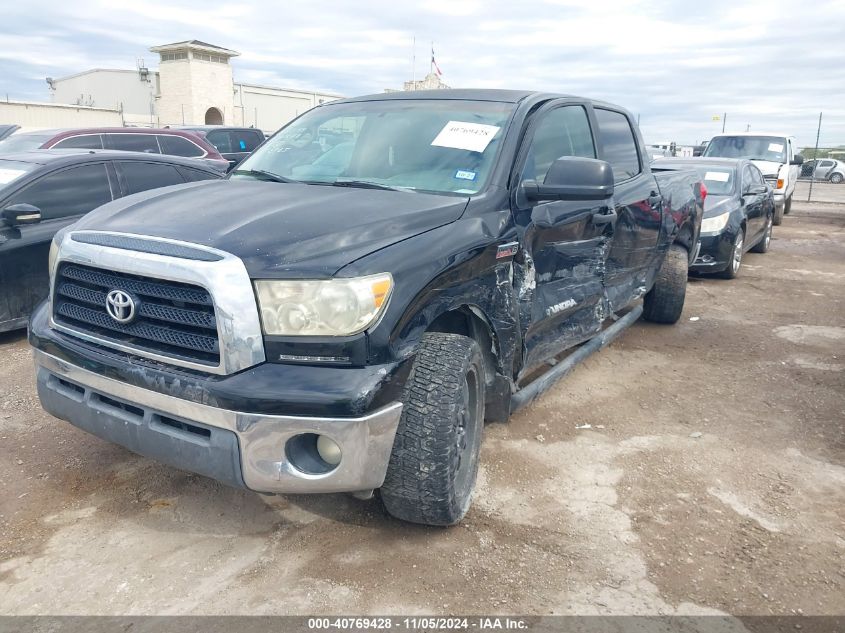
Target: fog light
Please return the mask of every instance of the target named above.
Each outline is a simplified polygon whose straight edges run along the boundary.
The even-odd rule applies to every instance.
[[[317,450],[320,457],[328,464],[334,466],[340,463],[342,454],[339,445],[327,436],[323,435],[319,435],[317,439]]]

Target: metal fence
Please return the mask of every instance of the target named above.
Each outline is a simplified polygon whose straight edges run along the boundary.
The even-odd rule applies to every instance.
[[[794,201],[801,202],[805,201],[810,202],[845,203],[845,143],[838,145],[832,145],[826,142],[820,145],[822,138],[826,141],[833,135],[842,130],[835,119],[825,121],[824,113],[820,113],[814,146],[799,148],[805,162],[800,167],[800,174],[793,197]]]

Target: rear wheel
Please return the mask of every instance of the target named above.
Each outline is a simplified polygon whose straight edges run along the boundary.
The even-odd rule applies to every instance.
[[[673,244],[668,251],[651,290],[645,295],[643,307],[643,316],[646,320],[659,323],[672,324],[678,321],[682,313],[685,297],[689,265],[689,258],[688,251],[682,246],[678,244]]]
[[[728,279],[733,279],[737,277],[740,270],[744,248],[744,231],[740,230],[735,238],[730,256],[729,262],[727,267],[721,274],[722,277]]]
[[[830,176],[830,182],[836,184],[841,184],[845,178],[843,175],[838,173],[835,173]]]
[[[756,253],[766,253],[769,249],[773,228],[772,216],[768,216],[765,232],[763,236],[751,250]]]
[[[430,525],[452,525],[460,521],[468,510],[477,474],[484,415],[484,374],[481,350],[473,339],[461,335],[432,332],[424,335],[403,393],[404,405],[385,480],[380,492],[385,507],[390,514],[405,521]]]

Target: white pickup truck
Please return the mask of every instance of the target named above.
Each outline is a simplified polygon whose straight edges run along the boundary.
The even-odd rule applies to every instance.
[[[702,155],[708,157],[741,158],[753,160],[763,174],[764,178],[774,191],[775,209],[773,224],[777,225],[781,224],[783,215],[790,213],[793,192],[800,173],[800,166],[803,162],[803,157],[795,152],[795,138],[781,133],[746,133],[721,134],[713,137]]]

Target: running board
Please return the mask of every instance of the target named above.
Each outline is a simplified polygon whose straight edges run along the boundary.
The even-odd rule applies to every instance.
[[[551,369],[524,388],[512,395],[510,411],[513,413],[534,401],[538,397],[559,380],[569,373],[575,366],[595,352],[605,347],[630,326],[639,319],[643,311],[642,305],[638,305],[610,326],[582,345],[577,350],[555,365]]]

